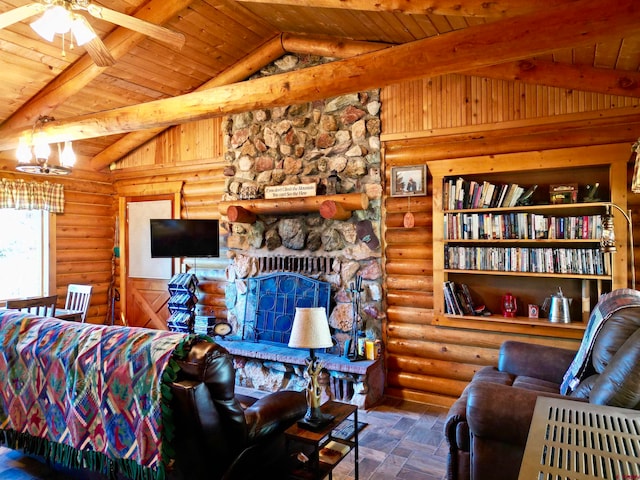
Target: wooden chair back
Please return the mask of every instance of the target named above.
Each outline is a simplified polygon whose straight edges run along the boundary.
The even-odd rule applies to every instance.
[[[54,317],[56,308],[57,295],[51,295],[51,296],[9,300],[6,301],[6,309],[14,309],[31,313],[36,315]]]
[[[67,295],[65,305],[65,309],[72,310],[77,310],[82,312],[82,322],[86,322],[86,317],[90,302],[92,291],[92,285],[68,284]]]

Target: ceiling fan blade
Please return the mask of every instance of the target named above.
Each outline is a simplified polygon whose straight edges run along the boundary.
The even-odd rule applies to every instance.
[[[115,24],[143,34],[170,45],[179,49],[184,45],[185,41],[184,35],[146,21],[100,6],[89,4],[87,11],[94,17],[108,21]]]
[[[32,3],[11,10],[4,13],[0,14],[0,29],[7,27],[23,20],[44,11],[46,8],[43,4],[37,3]]]
[[[84,44],[83,46],[96,65],[100,67],[108,67],[114,65],[115,61],[111,54],[100,38],[96,36],[96,37]]]

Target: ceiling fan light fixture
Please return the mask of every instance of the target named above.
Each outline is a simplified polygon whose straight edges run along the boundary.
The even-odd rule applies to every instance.
[[[20,138],[18,146],[16,152],[16,156],[19,163],[27,163],[32,159],[32,155],[30,147],[26,139],[24,138]]]
[[[56,33],[60,34],[64,34],[68,33],[71,27],[73,19],[72,18],[71,12],[64,7],[59,5],[55,5],[44,13],[42,17],[47,17],[52,26]]]
[[[48,142],[42,138],[35,138],[34,141],[33,152],[36,159],[40,159],[47,160],[51,153],[51,149]]]
[[[43,38],[49,41],[53,41],[55,34],[66,34],[71,28],[73,19],[72,18],[71,12],[61,5],[54,5],[46,10],[41,17],[30,24],[31,28]]]
[[[30,139],[27,137],[20,138],[16,152],[16,156],[18,160],[17,170],[25,173],[34,174],[57,175],[67,175],[71,173],[71,167],[75,164],[76,158],[71,141],[65,141],[63,147],[61,143],[57,143],[58,156],[57,160],[57,164],[50,164],[49,159],[51,152],[51,147],[45,132],[37,130],[47,123],[55,119],[49,116],[39,116],[32,129]]]
[[[59,155],[60,163],[65,167],[70,168],[74,166],[76,161],[76,156],[73,150],[71,141],[64,141],[64,147]]]
[[[30,24],[31,28],[40,36],[47,41],[52,42],[56,33],[54,28],[46,18],[45,19],[46,11],[45,14]]]
[[[70,27],[75,39],[77,45],[80,46],[84,45],[97,37],[95,33],[90,27],[87,22],[85,18],[80,15],[74,14],[74,19]]]

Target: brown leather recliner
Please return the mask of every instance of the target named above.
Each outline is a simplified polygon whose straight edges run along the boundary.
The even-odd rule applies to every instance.
[[[451,480],[517,480],[537,396],[568,398],[560,393],[560,386],[576,352],[558,348],[512,341],[507,341],[501,346],[498,368],[486,367],[478,371],[459,399],[451,406],[444,430],[449,447],[448,471],[447,478]],[[588,366],[582,380],[568,397],[575,400],[640,410],[640,306],[631,306],[612,313],[597,334]]]
[[[178,361],[180,369],[177,380],[171,384],[173,417],[175,428],[174,446],[176,463],[168,478],[191,480],[278,478],[286,459],[282,432],[306,413],[306,401],[304,392],[280,391],[269,394],[260,399],[235,395],[235,372],[232,357],[224,348],[215,343],[200,341],[192,346],[184,359]]]

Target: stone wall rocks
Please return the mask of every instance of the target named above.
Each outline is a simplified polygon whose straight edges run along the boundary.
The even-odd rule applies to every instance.
[[[265,188],[269,186],[314,183],[318,196],[325,193],[365,193],[370,201],[367,210],[355,210],[349,220],[341,221],[322,218],[319,213],[293,214],[283,211],[281,215],[259,216],[255,223],[230,225],[227,243],[236,277],[242,279],[262,273],[254,259],[260,257],[333,257],[336,271],[318,272],[298,272],[332,283],[332,312],[330,322],[340,352],[351,330],[354,317],[350,287],[358,275],[363,277],[362,308],[358,315],[360,327],[370,339],[381,339],[382,303],[381,246],[373,249],[358,238],[355,226],[358,221],[370,220],[374,234],[380,238],[380,209],[382,193],[380,141],[380,101],[378,89],[319,101],[238,114],[226,118],[223,124],[226,148],[225,159],[226,193],[222,200],[244,200],[264,197]],[[287,55],[260,71],[262,75],[270,75],[329,61],[316,57]],[[235,304],[229,310],[229,319],[240,334],[244,312],[244,294],[232,288],[226,304]],[[249,376],[246,371],[238,377]]]

